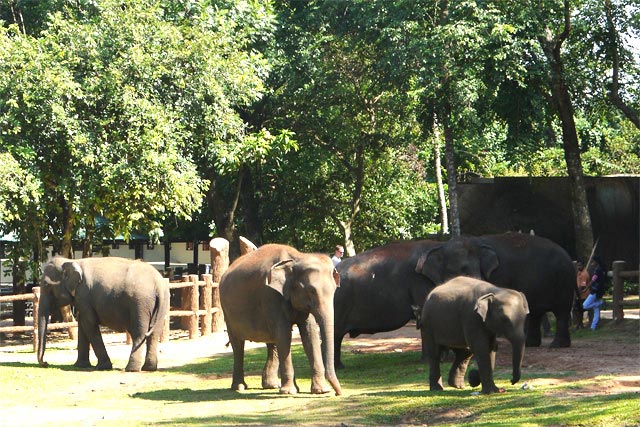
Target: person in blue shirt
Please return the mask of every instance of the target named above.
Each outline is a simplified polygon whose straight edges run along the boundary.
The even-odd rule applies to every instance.
[[[583,309],[586,310],[593,309],[593,319],[591,325],[591,331],[596,329],[600,319],[600,309],[604,302],[602,299],[606,289],[606,271],[603,261],[598,257],[594,257],[592,261],[593,272],[590,283],[589,282],[590,293],[583,304]]]

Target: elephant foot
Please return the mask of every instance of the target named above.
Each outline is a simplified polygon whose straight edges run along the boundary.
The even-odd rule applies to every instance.
[[[298,393],[299,392],[298,387],[294,384],[287,384],[289,385],[284,385],[279,389],[280,394],[286,394],[293,395]]]
[[[245,382],[242,382],[238,383],[233,383],[231,387],[232,390],[237,391],[243,391],[248,389],[248,387],[246,383]]]
[[[332,388],[327,384],[323,381],[319,382],[313,382],[311,388],[311,393],[314,394],[324,394],[328,393],[332,391]]]
[[[439,383],[431,383],[430,386],[430,391],[443,391],[444,389],[441,383],[437,382]]]
[[[262,381],[262,388],[265,389],[276,389],[280,388],[280,382],[278,378],[272,379],[274,378],[263,378]]]
[[[113,369],[111,361],[106,361],[108,362],[101,362],[96,365],[96,370],[103,371],[111,370]]]
[[[540,347],[541,343],[541,340],[539,339],[535,340],[531,340],[527,339],[525,344],[527,348],[528,347]]]
[[[481,392],[483,393],[481,394],[489,394],[500,393],[504,393],[507,391],[503,388],[498,388],[498,387],[494,385],[495,386],[485,388],[483,387]]]
[[[448,382],[448,385],[455,388],[460,389],[464,388],[464,383],[463,379],[459,379],[458,378],[454,379],[450,379]]]
[[[75,362],[73,366],[77,368],[88,369],[92,368],[93,367],[89,361],[81,361],[79,360]]]
[[[549,347],[552,348],[566,348],[571,346],[571,342],[570,339],[561,339],[555,338],[551,343]]]
[[[151,362],[147,362],[142,366],[141,370],[144,371],[151,371],[149,372],[157,371],[157,362],[153,363]]]

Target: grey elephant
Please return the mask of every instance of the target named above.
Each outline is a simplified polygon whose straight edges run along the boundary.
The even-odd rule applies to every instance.
[[[156,371],[158,362],[157,347],[169,308],[169,287],[157,270],[147,263],[117,257],[89,258],[73,260],[57,256],[52,258],[44,265],[41,283],[41,293],[38,318],[38,363],[43,366],[49,366],[43,359],[46,346],[46,329],[50,312],[54,309],[71,304],[75,304],[78,320],[78,356],[74,366],[82,368],[90,368],[89,346],[91,346],[98,360],[96,368],[100,370],[112,370],[112,363],[107,353],[99,327],[103,325],[120,332],[128,331],[132,339],[132,350],[125,371]],[[146,342],[146,357],[143,346]]]
[[[482,392],[487,394],[505,391],[496,387],[493,377],[497,347],[496,339],[499,335],[508,339],[512,347],[512,384],[518,382],[521,376],[521,368],[525,347],[525,323],[529,310],[526,297],[520,292],[495,286],[487,282],[472,278],[460,276],[437,287],[427,296],[423,307],[421,319],[421,335],[426,347],[429,363],[429,380],[430,390],[443,390],[440,367],[442,349],[448,348],[454,352],[455,358],[449,373],[448,384],[456,388],[463,388],[465,372],[472,355],[477,361]]]
[[[556,332],[550,347],[569,347],[571,343],[569,330],[574,293],[577,289],[576,284],[576,272],[570,257],[563,248],[550,240],[541,237],[518,233],[506,233],[504,234],[455,238],[423,255],[417,263],[416,270],[438,284],[460,275],[473,277],[487,281],[497,286],[518,290],[526,295],[531,312],[528,323],[527,346],[539,346],[541,342],[541,320],[543,315],[550,310],[556,316]]]
[[[230,266],[221,279],[219,288],[221,301],[234,358],[232,389],[242,390],[247,388],[244,378],[244,345],[246,340],[267,343],[268,359],[262,375],[262,388],[279,388],[282,394],[295,394],[300,390],[295,382],[291,352],[292,326],[297,325],[312,372],[311,392],[315,394],[328,393],[331,389],[326,385],[325,378],[337,394],[341,395],[341,386],[335,374],[334,361],[334,316],[333,299],[336,288],[339,284],[339,277],[330,258],[326,255],[302,253],[290,246],[269,243],[239,258]],[[280,374],[281,384],[278,378],[278,369]]]

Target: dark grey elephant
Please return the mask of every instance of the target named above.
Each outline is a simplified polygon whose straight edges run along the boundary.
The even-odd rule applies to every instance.
[[[325,377],[337,394],[341,394],[341,386],[335,374],[333,336],[334,320],[333,297],[340,280],[329,256],[319,254],[304,254],[287,245],[267,244],[237,259],[222,277],[219,286],[221,303],[234,356],[232,390],[242,390],[247,388],[244,378],[244,346],[246,340],[267,343],[268,356],[262,377],[262,388],[279,388],[282,394],[296,394],[299,390],[294,377],[291,351],[292,325],[298,326],[304,348],[312,370],[311,392],[317,394],[330,392]],[[278,367],[282,382],[278,381]]]
[[[466,369],[472,356],[476,358],[483,393],[492,393],[505,391],[496,386],[493,379],[493,372],[497,347],[496,336],[506,337],[512,345],[512,384],[518,382],[521,376],[521,368],[525,347],[525,322],[529,310],[526,297],[520,292],[495,286],[481,280],[460,276],[434,289],[428,296],[423,306],[421,332],[423,341],[426,345],[430,369],[429,374],[430,390],[443,390],[440,368],[441,353],[446,347],[454,352],[455,358],[449,373],[448,384],[453,387],[463,388]]]
[[[431,280],[415,271],[416,265],[421,256],[441,245],[440,242],[425,240],[394,243],[371,249],[342,261],[336,267],[340,275],[341,285],[336,292],[334,300],[336,322],[335,327],[335,354],[337,367],[343,367],[340,355],[342,341],[347,332],[352,338],[362,334],[371,334],[398,329],[415,317],[412,306],[422,307],[425,297],[435,285]]]
[[[100,370],[112,370],[112,363],[107,353],[99,327],[103,325],[120,332],[128,331],[132,339],[132,351],[125,371],[153,370],[157,369],[157,346],[169,308],[169,288],[159,272],[152,266],[144,262],[115,257],[97,258],[89,258],[73,260],[57,256],[49,260],[44,266],[41,284],[41,293],[38,318],[38,361],[43,367],[48,365],[43,359],[46,346],[46,328],[50,313],[54,309],[71,304],[75,304],[78,320],[78,356],[74,366],[84,368],[92,367],[89,360],[89,345],[93,348],[98,361],[96,368]],[[146,358],[142,355],[146,341]]]
[[[485,280],[495,285],[523,292],[527,298],[531,312],[528,323],[527,346],[539,346],[541,342],[541,333],[540,329],[542,316],[549,311],[553,312],[556,318],[556,331],[551,347],[569,347],[571,343],[569,330],[573,298],[576,287],[576,274],[572,261],[566,251],[555,243],[545,238],[519,233],[507,233],[505,234],[455,238],[425,254],[419,261],[416,270],[437,283],[441,283],[456,276],[463,275]]]

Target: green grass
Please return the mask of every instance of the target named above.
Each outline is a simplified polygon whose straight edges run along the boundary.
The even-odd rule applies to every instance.
[[[264,349],[247,351],[245,369],[250,390],[235,392],[230,390],[232,363],[231,355],[195,360],[189,364],[152,373],[96,372],[79,370],[69,366],[41,368],[34,363],[0,363],[0,387],[3,397],[4,418],[0,418],[0,425],[12,425],[12,418],[21,413],[27,419],[48,413],[53,425],[70,425],[77,418],[93,425],[121,427],[147,425],[185,426],[217,425],[295,425],[360,426],[377,425],[500,426],[637,426],[640,422],[640,399],[637,393],[608,394],[588,392],[610,377],[598,376],[572,381],[558,381],[526,390],[511,385],[509,368],[501,368],[496,371],[496,383],[509,391],[499,395],[473,395],[471,388],[433,392],[428,391],[426,366],[420,362],[418,353],[353,354],[345,348],[343,359],[348,368],[338,373],[344,392],[343,397],[310,395],[309,369],[301,346],[294,346],[294,362],[301,393],[294,396],[282,396],[275,390],[260,390],[260,376],[266,353]],[[609,325],[594,333],[580,331],[573,336],[574,340],[611,340],[612,345],[623,340],[640,344],[638,334],[640,322],[628,319],[621,327],[614,328]],[[549,365],[538,372],[523,371],[523,378],[564,378],[572,373]],[[124,366],[126,361],[114,361],[115,366]],[[449,369],[444,363],[443,373]]]

